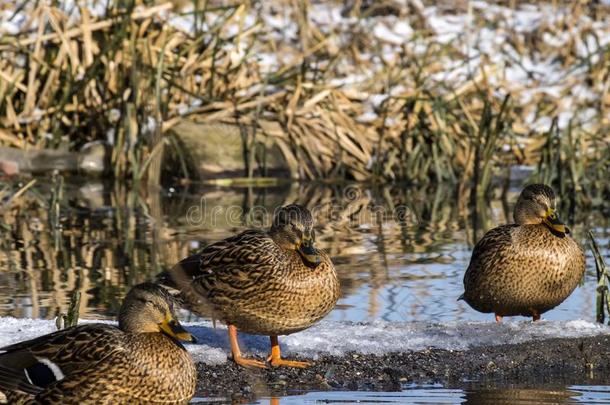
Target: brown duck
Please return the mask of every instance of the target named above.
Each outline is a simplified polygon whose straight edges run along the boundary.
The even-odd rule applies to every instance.
[[[474,248],[469,266],[464,277],[465,293],[459,298],[464,300],[475,310],[485,313],[494,313],[497,322],[501,322],[503,316],[531,316],[534,321],[540,319],[541,314],[557,306],[569,296],[582,278],[585,270],[585,259],[583,250],[569,235],[569,230],[560,220],[556,212],[556,199],[553,190],[548,186],[540,184],[528,185],[521,193],[514,209],[515,224],[503,225],[488,231]]]
[[[242,357],[237,338],[237,330],[252,334],[269,335],[271,340],[271,354],[267,361],[273,366],[307,367],[309,362],[282,360],[277,335],[286,335],[306,329],[330,312],[339,297],[340,289],[334,266],[327,254],[315,248],[312,214],[301,205],[288,205],[277,211],[269,232],[250,230],[208,246],[198,254],[185,258],[168,272],[160,275],[160,281],[180,290],[186,306],[195,312],[204,316],[209,314],[227,324],[233,358],[236,363],[248,367],[268,367],[264,362]]]
[[[125,404],[130,403],[187,404],[195,392],[197,373],[191,357],[178,340],[194,341],[193,337],[183,329],[174,316],[174,298],[163,288],[151,283],[145,283],[134,287],[128,294],[120,310],[118,328],[107,324],[86,324],[63,330],[9,346],[0,349],[0,389],[12,403],[53,404]]]

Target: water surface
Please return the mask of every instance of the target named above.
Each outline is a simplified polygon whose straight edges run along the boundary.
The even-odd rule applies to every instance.
[[[522,387],[518,386],[502,387],[495,387],[473,386],[461,388],[446,388],[439,385],[420,386],[408,387],[400,392],[364,392],[354,391],[312,392],[281,397],[265,397],[248,404],[255,405],[294,405],[321,404],[356,405],[403,404],[429,404],[500,405],[589,404],[610,404],[610,388],[606,386],[584,385],[572,385],[564,386],[547,384],[537,387]],[[224,403],[222,398],[199,398],[194,400],[203,403]]]
[[[51,319],[66,311],[72,292],[81,291],[80,317],[113,319],[122,299],[130,286],[149,279],[186,256],[215,241],[250,227],[268,227],[275,208],[293,202],[304,204],[315,213],[317,245],[333,257],[342,285],[343,295],[327,319],[333,321],[371,322],[375,320],[435,323],[469,321],[492,321],[492,315],[478,313],[457,299],[462,292],[462,277],[468,264],[473,244],[491,227],[511,221],[513,204],[522,186],[520,181],[506,182],[481,199],[473,199],[468,188],[453,186],[406,186],[376,187],[354,184],[332,186],[317,184],[287,184],[270,187],[219,187],[200,185],[147,189],[100,181],[67,179],[61,187],[56,179],[43,178],[19,198],[9,201],[9,196],[23,184],[17,182],[1,184],[1,198],[8,203],[0,213],[0,315]],[[610,403],[610,387],[565,385],[552,387],[488,389],[480,386],[440,387],[411,387],[396,393],[344,392],[314,392],[274,399],[262,397],[257,404],[339,403],[470,403],[520,404],[565,403]],[[570,194],[562,200],[561,213],[579,242],[587,247],[586,232],[592,229],[600,244],[604,258],[608,258],[610,204],[602,199],[589,200]],[[551,320],[595,320],[595,266],[587,248],[587,271],[582,285],[561,305],[542,317]]]
[[[118,184],[76,180],[66,181],[58,198],[54,198],[52,180],[42,179],[0,214],[0,315],[51,319],[65,310],[73,291],[82,292],[81,315],[88,318],[113,318],[124,294],[131,285],[146,280],[207,244],[249,227],[267,227],[276,207],[298,201],[313,210],[317,221],[317,244],[332,255],[341,280],[343,296],[327,319],[364,322],[376,320],[434,322],[491,320],[491,315],[478,313],[457,299],[463,290],[462,277],[468,264],[473,243],[489,228],[512,220],[511,208],[522,185],[516,181],[507,188],[497,188],[475,208],[468,191],[448,186],[414,187],[400,186],[374,188],[358,185],[333,186],[292,184],[267,188],[197,186],[151,190],[143,189],[134,190]],[[608,257],[608,203],[569,204],[566,197],[561,211],[577,240],[587,246],[586,231],[591,228]],[[595,319],[595,270],[592,258],[587,248],[587,273],[582,287],[578,288],[567,301],[543,317],[550,320]]]

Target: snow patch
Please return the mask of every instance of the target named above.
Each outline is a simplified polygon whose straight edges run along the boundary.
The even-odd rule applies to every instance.
[[[326,38],[325,51],[329,57],[313,58],[320,70],[332,69],[326,78],[327,84],[363,95],[384,92],[394,95],[397,82],[405,83],[410,88],[414,84],[405,82],[406,75],[387,88],[380,89],[377,79],[387,66],[402,67],[415,56],[426,55],[426,61],[440,44],[453,51],[439,56],[438,64],[427,77],[425,86],[430,86],[437,92],[448,94],[485,72],[486,81],[502,95],[509,93],[522,105],[530,105],[535,118],[541,115],[559,116],[559,127],[563,128],[580,119],[579,110],[590,107],[605,92],[603,83],[588,83],[589,67],[599,62],[603,50],[610,42],[608,16],[601,16],[595,21],[585,14],[573,16],[570,7],[545,4],[521,4],[517,7],[507,7],[487,1],[470,1],[466,11],[415,2],[418,12],[398,16],[390,15],[353,16],[348,7],[338,3],[313,2],[306,13],[311,26]],[[244,38],[226,42],[222,47],[233,66],[243,61],[257,60],[258,73],[264,76],[299,62],[304,50],[295,12],[292,7],[281,7],[273,2],[263,2],[238,17],[229,18],[223,10],[206,12],[202,21],[196,25],[192,5],[161,13],[157,18],[188,35],[200,35],[223,25],[222,35],[226,40],[248,29],[256,30],[259,39]],[[29,5],[20,11],[11,5],[0,10],[0,34],[11,35],[33,33],[39,20],[31,18],[33,6]],[[80,15],[80,5],[89,8],[93,17],[104,18],[106,3],[93,0],[67,0],[58,7],[74,22]],[[573,52],[588,63],[567,63],[556,52],[566,47],[573,48]],[[544,125],[531,118],[522,132],[540,131]],[[357,64],[346,50],[362,42],[357,48]],[[542,46],[529,46],[532,35],[541,39]],[[364,123],[376,121],[369,113],[359,119]],[[572,106],[563,107],[564,100],[574,101]],[[240,96],[254,94],[246,89]],[[521,49],[515,43],[524,44],[526,52]],[[23,66],[23,58],[13,63]],[[603,117],[594,117],[592,125]],[[270,42],[275,43],[273,47],[265,46]],[[419,28],[424,23],[426,29]]]
[[[279,338],[283,353],[287,355],[301,355],[315,360],[322,355],[341,356],[349,352],[380,355],[392,352],[417,351],[433,348],[449,350],[465,350],[473,347],[506,344],[513,344],[552,338],[571,338],[610,334],[610,327],[582,320],[560,321],[543,321],[535,323],[524,321],[510,321],[499,324],[488,322],[449,322],[442,324],[415,322],[395,322],[377,321],[366,323],[323,321],[304,331]],[[183,322],[189,331],[198,338],[198,343],[185,345],[195,360],[212,365],[221,364],[227,361],[230,351],[225,325],[218,325],[215,329],[210,321]],[[55,322],[50,320],[20,319],[3,316],[0,320],[0,347],[55,331]],[[239,339],[243,353],[265,356],[269,349],[269,339],[265,336],[240,334]],[[100,321],[87,320],[82,323]]]

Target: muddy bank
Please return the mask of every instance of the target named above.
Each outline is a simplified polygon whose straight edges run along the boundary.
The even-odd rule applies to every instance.
[[[532,382],[554,382],[568,384],[588,383],[607,384],[610,380],[610,335],[580,338],[561,338],[506,345],[479,347],[463,351],[433,349],[415,352],[395,353],[379,356],[352,353],[342,357],[320,357],[311,368],[304,370],[282,368],[270,370],[245,370],[230,362],[218,366],[198,365],[199,375],[198,395],[240,398],[251,398],[256,395],[284,394],[302,390],[348,390],[395,391],[409,383],[419,384],[437,382],[450,386],[463,386],[468,380],[493,381],[497,383],[526,385]]]

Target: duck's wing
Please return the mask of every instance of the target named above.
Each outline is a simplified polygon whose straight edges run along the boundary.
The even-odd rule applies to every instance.
[[[30,383],[23,378],[23,373],[21,373],[17,370],[0,365],[0,390],[5,392],[5,396],[7,391],[16,391],[31,395],[35,395],[41,392],[43,388]]]
[[[514,224],[509,224],[496,227],[490,230],[478,241],[473,250],[470,263],[464,277],[464,284],[466,285],[474,278],[480,276],[480,270],[484,268],[496,268],[491,264],[500,262],[506,252],[506,248],[512,244],[512,232],[518,226]]]
[[[125,390],[131,388],[137,391],[142,391],[141,383],[138,376],[129,375],[130,368],[134,365],[133,359],[124,352],[113,352],[98,362],[76,373],[71,373],[64,378],[50,384],[40,393],[36,395],[36,403],[53,404],[72,404],[104,402],[109,404],[108,400],[113,399],[113,403],[130,403],[123,396]],[[137,398],[130,398],[133,402],[146,403],[141,401],[136,401]]]
[[[47,404],[66,404],[70,405],[103,403],[108,404],[186,404],[191,398],[194,392],[195,381],[193,381],[193,392],[184,389],[184,385],[189,382],[180,380],[167,369],[154,367],[159,363],[163,364],[163,353],[156,352],[154,348],[148,347],[144,350],[137,350],[137,345],[131,349],[113,353],[93,366],[89,367],[78,373],[72,373],[65,378],[50,385],[42,392],[36,396],[36,403]]]
[[[158,276],[161,283],[179,289],[188,306],[196,312],[206,312],[204,307],[198,310],[197,306],[207,307],[207,300],[219,294],[246,296],[252,287],[260,283],[264,276],[281,266],[282,254],[276,243],[265,232],[250,230],[210,245],[197,254],[185,258],[168,271]]]
[[[7,390],[16,390],[30,393],[44,388],[70,374],[77,373],[89,367],[110,355],[117,350],[122,350],[123,333],[118,328],[104,324],[88,324],[62,330],[30,340],[0,348],[0,365],[3,377],[0,381],[0,389]]]

